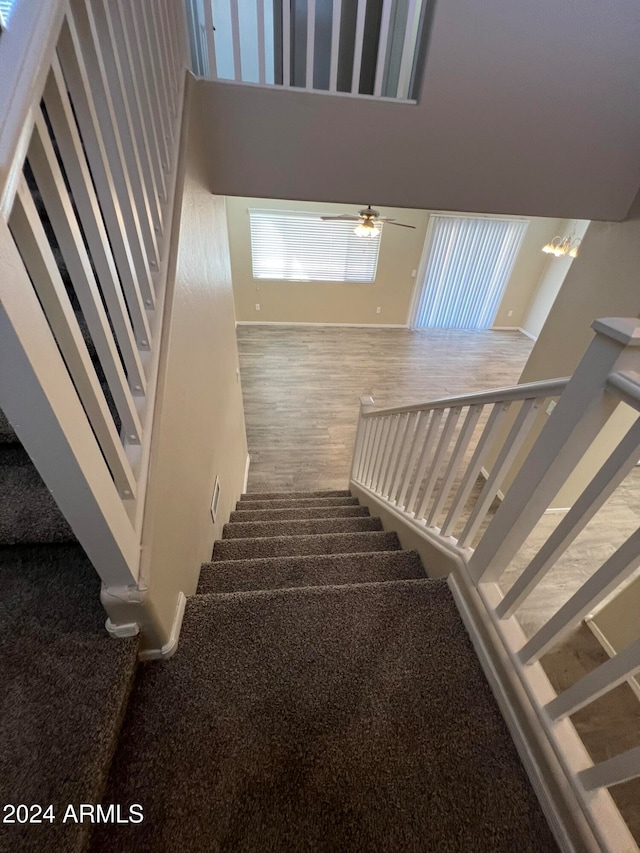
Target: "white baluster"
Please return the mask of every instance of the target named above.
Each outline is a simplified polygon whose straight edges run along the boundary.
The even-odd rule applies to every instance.
[[[337,78],[339,57],[340,41],[340,31],[342,7],[342,0],[333,0],[332,23],[330,65],[330,75],[329,90],[333,92],[337,91]]]
[[[404,447],[404,439],[409,421],[409,414],[401,414],[397,416],[396,429],[393,448],[383,488],[383,492],[388,499],[391,500],[391,492],[394,480],[396,476],[402,448]]]
[[[424,477],[429,465],[431,457],[431,453],[434,446],[444,412],[443,408],[433,411],[429,425],[425,441],[422,450],[413,486],[406,508],[407,513],[414,512],[417,499]]]
[[[467,501],[475,484],[494,441],[497,436],[511,404],[507,403],[495,403],[486,425],[481,435],[471,460],[459,485],[453,502],[440,531],[443,536],[450,536],[460,516],[464,510]]]
[[[639,457],[640,437],[640,421],[636,421],[596,475],[508,592],[496,612],[502,618],[511,616],[557,561],[560,556],[586,526],[635,466]]]
[[[525,459],[496,515],[469,562],[469,571],[474,579],[497,582],[566,479],[576,466],[617,405],[617,401],[607,390],[608,377],[612,372],[635,367],[634,351],[640,346],[640,327],[634,319],[608,318],[594,322],[593,327],[597,334],[564,391],[533,447]]]
[[[446,469],[438,494],[427,520],[427,526],[433,526],[441,512],[449,495],[459,468],[470,443],[483,408],[483,406],[475,406],[470,408]]]
[[[388,46],[390,23],[390,18],[393,4],[391,0],[383,0],[377,58],[376,63],[376,70],[373,95],[377,97],[381,97],[385,69]]]
[[[540,407],[540,399],[529,399],[523,401],[520,410],[485,484],[460,537],[459,542],[460,547],[468,547],[478,531],[488,512],[492,503],[496,496],[505,477],[516,458],[537,415]]]
[[[621,684],[640,671],[640,639],[637,639],[626,648],[582,678],[544,707],[551,720],[559,720],[574,713],[597,699]]]
[[[460,407],[455,407],[450,410],[443,428],[433,460],[430,467],[429,474],[422,499],[419,508],[414,516],[417,520],[423,518],[437,481],[447,452],[451,443],[454,432],[462,410]]]
[[[426,434],[432,413],[428,412],[419,412],[408,457],[408,461],[401,480],[401,489],[396,502],[399,507],[405,509],[405,500],[411,481],[412,475],[416,465],[422,446],[422,441]]]
[[[590,768],[579,773],[578,778],[586,790],[594,790],[604,787],[610,787],[640,776],[640,747],[635,747],[621,754],[597,764]]]
[[[357,6],[356,29],[354,51],[351,92],[358,95],[361,70],[366,12],[366,8],[367,4],[366,0],[357,0]]]
[[[622,544],[610,558],[606,561],[525,645],[519,655],[523,663],[529,663],[538,659],[561,639],[601,601],[612,592],[631,574],[640,566],[640,528]]]

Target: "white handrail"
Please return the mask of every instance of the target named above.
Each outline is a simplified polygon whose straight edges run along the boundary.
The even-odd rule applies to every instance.
[[[370,410],[363,414],[365,418],[438,409],[476,405],[483,405],[557,396],[563,391],[569,381],[570,377],[538,381],[460,395],[439,398],[421,403],[402,406]]]

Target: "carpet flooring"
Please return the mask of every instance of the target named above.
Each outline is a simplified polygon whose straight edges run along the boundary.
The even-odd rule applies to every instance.
[[[171,660],[139,667],[102,804],[142,805],[144,822],[94,827],[91,852],[256,851],[476,851],[540,853],[557,849],[444,580],[428,580],[415,554],[402,551],[395,535],[380,531],[294,534],[297,522],[292,520],[290,534],[225,539],[215,544],[213,560],[203,567],[199,593],[187,602],[179,649]],[[284,497],[241,500],[235,512],[280,509]],[[348,496],[297,496],[303,506],[354,505]]]
[[[90,826],[63,821],[66,805],[100,802],[136,666],[137,640],[113,641],[103,628],[106,615],[100,603],[100,581],[6,418],[0,412],[0,686],[0,805],[53,805],[56,821],[28,824],[0,822],[0,852],[54,850],[58,853],[85,850]]]

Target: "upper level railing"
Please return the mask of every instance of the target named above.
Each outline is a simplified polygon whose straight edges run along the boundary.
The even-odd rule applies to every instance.
[[[630,718],[628,735],[637,745],[594,763],[569,718],[579,709],[586,708],[640,670],[640,639],[556,694],[539,662],[542,656],[559,648],[588,614],[625,583],[640,566],[640,529],[625,530],[621,544],[609,520],[600,521],[611,542],[607,558],[557,583],[541,596],[551,607],[522,623],[522,613],[571,545],[630,474],[640,458],[640,330],[637,319],[613,319],[594,322],[596,336],[572,378],[525,384],[491,392],[444,399],[421,405],[374,411],[371,399],[362,401],[350,481],[453,556],[452,588],[462,603],[465,588],[475,591],[487,628],[494,631],[528,705],[562,772],[570,808],[582,815],[584,850],[627,851],[638,849],[609,792],[609,788],[640,776],[640,747],[632,731],[637,717]],[[621,439],[610,440],[609,455],[585,488],[556,526],[536,527],[557,494],[597,439],[603,447],[603,431],[622,406],[630,423]]]
[[[193,71],[196,75],[213,79],[376,97],[416,103],[422,82],[433,0],[275,0],[186,0]]]
[[[187,51],[187,35],[183,7],[169,0],[150,0],[133,4],[123,0],[52,0],[44,4],[18,0],[0,40],[0,320],[0,405],[107,587],[136,585],[150,449]]]

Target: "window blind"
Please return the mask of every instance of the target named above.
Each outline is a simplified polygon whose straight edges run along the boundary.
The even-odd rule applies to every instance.
[[[414,328],[486,329],[492,324],[523,238],[528,222],[523,220],[479,218],[432,215],[430,219],[430,244],[424,286],[416,308]]]
[[[0,29],[6,27],[12,7],[15,4],[15,0],[0,0]]]
[[[322,221],[317,214],[249,209],[253,274],[254,279],[268,279],[302,281],[369,282],[375,281],[381,235],[376,238],[363,238],[355,236],[354,229],[358,222],[344,221]]]

